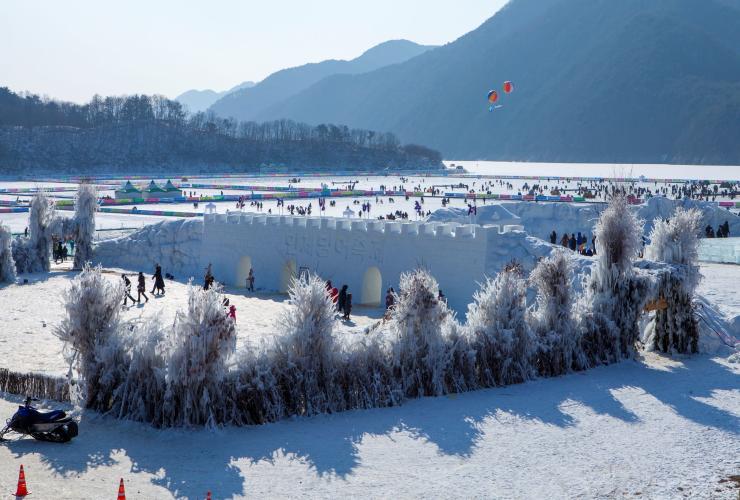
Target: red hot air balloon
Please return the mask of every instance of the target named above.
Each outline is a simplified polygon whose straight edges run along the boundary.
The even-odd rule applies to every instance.
[[[511,93],[513,90],[513,85],[511,81],[506,81],[505,83],[504,81],[503,88],[504,92],[507,94]]]

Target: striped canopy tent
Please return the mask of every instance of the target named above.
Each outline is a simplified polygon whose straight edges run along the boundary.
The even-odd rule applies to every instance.
[[[125,199],[140,198],[142,194],[142,191],[133,185],[130,180],[120,189],[115,191],[115,197],[118,199]]]
[[[154,181],[155,180],[152,180],[147,187],[146,192],[150,193],[154,193],[165,192],[166,190],[157,185]]]
[[[180,189],[174,185],[171,181],[172,180],[168,180],[164,187],[164,191],[169,192],[180,192]]]

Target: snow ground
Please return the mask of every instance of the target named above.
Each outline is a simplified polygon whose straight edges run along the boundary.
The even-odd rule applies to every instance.
[[[103,229],[140,228],[146,225],[172,219],[171,217],[119,214],[113,214],[98,212],[96,215],[96,227],[98,230]],[[0,224],[6,225],[10,227],[12,233],[22,233],[28,225],[29,213],[0,213]],[[61,211],[62,215],[66,215],[71,216],[74,212]],[[161,206],[158,210],[162,210]]]
[[[71,444],[59,445],[25,439],[0,445],[0,492],[14,492],[19,465],[23,463],[32,498],[77,499],[114,498],[120,476],[126,479],[128,498],[203,498],[209,488],[216,498],[327,498],[350,497],[385,498],[612,498],[738,498],[740,483],[729,479],[740,472],[740,363],[706,355],[671,359],[647,352],[643,359],[553,379],[447,397],[411,401],[400,407],[294,419],[259,427],[227,428],[214,432],[199,430],[156,430],[146,425],[119,421],[90,412],[81,414],[81,433]],[[30,275],[31,284],[0,287],[0,315],[5,321],[0,333],[0,367],[53,374],[66,373],[59,341],[51,331],[63,314],[60,297],[72,274],[60,268],[50,275]],[[275,318],[285,306],[284,296],[269,295],[245,296],[242,290],[226,290],[238,311],[239,347],[275,333]],[[699,292],[731,322],[740,327],[740,266],[705,264]],[[167,294],[142,307],[134,306],[123,313],[128,318],[159,316],[164,323],[173,321],[176,309],[186,307],[185,284],[167,281]],[[381,311],[356,309],[355,325],[341,325],[337,333],[345,338],[357,338],[378,319]],[[111,228],[155,222],[163,217],[98,214],[98,226]],[[8,418],[21,398],[0,394],[0,417]],[[28,214],[0,214],[1,221],[18,215],[18,232],[26,226]],[[382,207],[412,211],[400,204]],[[350,199],[338,199],[342,211]],[[373,216],[383,212],[373,204]],[[568,175],[605,175],[585,172]],[[121,279],[114,269],[110,279]]]
[[[35,498],[76,499],[114,498],[120,476],[126,480],[128,498],[204,498],[208,489],[218,498],[635,498],[737,498],[740,485],[729,478],[740,473],[740,367],[706,356],[669,360],[649,353],[648,358],[552,379],[447,397],[409,401],[401,407],[295,419],[257,427],[227,428],[213,432],[201,430],[156,430],[146,425],[119,421],[90,412],[81,415],[80,435],[65,446],[24,439],[0,445],[0,491],[14,491],[19,465],[24,464],[28,486]],[[0,398],[0,415],[10,415],[21,398],[7,396]]]
[[[740,265],[724,264],[701,263],[701,272],[703,276],[698,288],[698,293],[706,298],[714,304],[717,308],[729,318],[740,317]]]
[[[62,375],[66,373],[68,368],[62,357],[62,343],[53,333],[53,329],[65,315],[61,296],[76,272],[69,271],[72,263],[63,264],[55,265],[51,274],[47,275],[41,273],[21,276],[29,280],[28,284],[0,286],[0,302],[7,322],[0,334],[0,367],[7,368],[17,371]],[[237,348],[269,338],[277,331],[277,319],[287,305],[287,295],[259,293],[250,295],[242,289],[226,287],[226,295],[237,309]],[[151,277],[153,270],[143,270],[147,278],[149,302],[142,305],[130,305],[123,310],[122,318],[130,320],[156,317],[166,326],[174,321],[177,310],[184,310],[187,306],[187,286],[182,282],[166,280],[165,296],[155,297],[149,293],[153,284]],[[362,335],[365,329],[379,320],[384,312],[380,309],[354,306],[351,322],[337,322],[336,331],[338,335],[350,337]],[[121,269],[106,269],[104,274],[112,280],[120,280]],[[136,271],[126,271],[132,282],[133,295],[136,299]]]
[[[657,165],[637,165],[537,164],[486,162],[453,162],[464,164],[472,173],[503,175],[607,176],[622,175],[641,175],[671,178],[691,177],[696,175],[696,167]],[[425,188],[436,186],[444,192],[461,192],[460,188],[442,187],[461,183],[477,189],[487,180],[460,177],[408,176],[403,181],[397,176],[327,176],[302,178],[300,183],[294,185],[297,189],[319,187],[324,183],[334,188],[342,187],[349,181],[356,182],[356,189],[378,189],[382,185],[389,187],[398,187],[402,184],[407,190],[418,186]],[[348,206],[358,214],[361,203],[370,202],[372,207],[371,217],[375,218],[398,210],[407,212],[412,220],[418,219],[414,211],[414,203],[419,199],[413,198],[407,201],[401,197],[395,197],[395,202],[390,204],[388,198],[381,198],[382,204],[377,203],[375,197],[358,197],[354,198],[335,198],[336,207],[327,206],[323,216],[341,217]],[[99,229],[114,229],[138,227],[172,218],[165,216],[151,216],[122,214],[98,213],[96,222]],[[238,185],[287,186],[289,179],[282,177],[255,177],[246,176],[230,178],[192,179],[192,183]],[[196,210],[191,203],[163,203],[159,204],[137,204],[137,208],[168,211],[204,212],[206,203],[200,203]],[[9,225],[12,232],[21,233],[27,225],[28,213],[0,213],[0,223]],[[0,188],[75,187],[75,183],[47,183],[1,180]],[[737,177],[737,167],[702,167],[702,175],[723,179]],[[524,192],[523,185],[534,181],[509,179],[515,189],[509,190],[495,182],[490,189],[493,193],[511,193]],[[546,181],[542,184],[561,189],[572,190],[578,187],[579,181]],[[306,207],[311,203],[314,215],[319,215],[318,200],[286,200],[286,204]],[[442,207],[440,198],[433,198],[426,196],[423,205],[424,211],[433,211]],[[277,208],[275,200],[265,200],[262,213],[289,213]],[[235,202],[216,202],[217,210],[222,213],[228,210],[235,210]],[[187,188],[201,195],[220,194],[220,189]],[[467,208],[467,200],[452,198],[450,207]],[[51,198],[69,197],[74,193],[50,193]],[[0,199],[15,200],[16,194],[1,194]],[[637,186],[655,189],[655,184],[637,182]],[[247,193],[226,188],[222,191],[227,194]],[[257,209],[246,204],[245,211],[256,213]],[[100,190],[101,195],[113,195],[113,190]],[[125,209],[133,206],[121,206]]]

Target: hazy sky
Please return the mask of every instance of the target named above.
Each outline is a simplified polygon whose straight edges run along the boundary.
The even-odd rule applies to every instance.
[[[391,39],[405,38],[423,44],[445,44],[480,25],[504,4],[506,0],[261,0],[213,0],[209,1],[173,0],[132,0],[117,2],[101,0],[2,0],[0,16],[0,85],[78,102],[86,101],[94,94],[158,93],[173,97],[190,88],[223,90],[246,80],[260,80],[275,70],[330,58],[352,59],[373,45]]]

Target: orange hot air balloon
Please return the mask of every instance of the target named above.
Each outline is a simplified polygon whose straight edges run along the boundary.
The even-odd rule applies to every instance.
[[[488,99],[489,103],[494,104],[498,99],[498,94],[495,90],[491,90],[488,94]]]
[[[503,88],[504,92],[508,94],[512,92],[513,90],[513,85],[511,81],[506,81],[505,83],[504,81]]]

